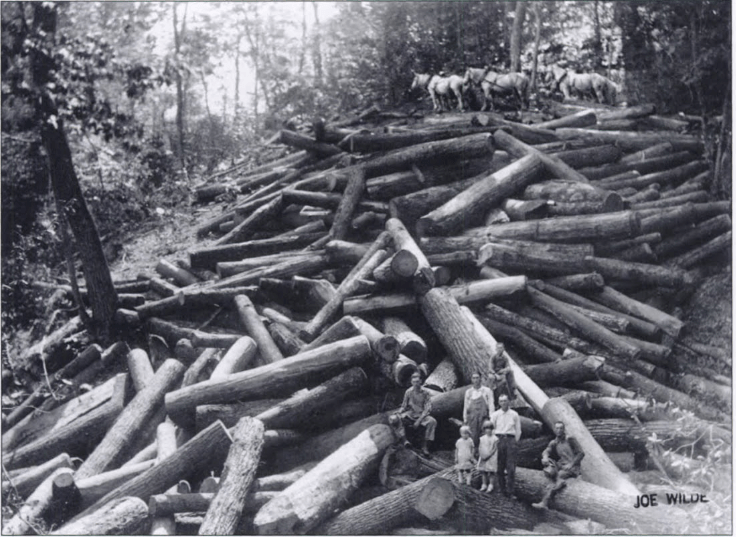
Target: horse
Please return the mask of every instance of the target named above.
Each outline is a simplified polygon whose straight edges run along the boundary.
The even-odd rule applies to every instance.
[[[529,86],[529,80],[527,76],[522,73],[516,73],[500,74],[487,67],[483,69],[475,68],[467,68],[463,81],[463,86],[467,89],[473,84],[481,86],[484,94],[484,103],[481,111],[487,110],[489,103],[493,109],[493,95],[506,95],[511,94],[518,98],[522,108],[528,105],[528,101],[527,94]]]
[[[554,84],[563,94],[566,100],[571,98],[574,95],[581,98],[589,96],[593,96],[599,103],[615,104],[618,86],[607,78],[597,73],[588,73],[582,74],[553,65],[548,72],[547,77],[548,82],[552,80]]]
[[[422,74],[414,72],[414,78],[410,90],[420,87],[426,89],[432,98],[434,110],[439,111],[443,110],[441,98],[449,98],[450,94],[454,94],[458,102],[458,110],[462,111],[464,107],[463,103],[462,92],[463,80],[460,76],[454,75],[446,76],[426,74]]]

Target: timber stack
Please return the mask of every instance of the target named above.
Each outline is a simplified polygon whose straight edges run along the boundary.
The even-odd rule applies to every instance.
[[[3,523],[4,534],[28,534],[44,528],[62,534],[281,534],[383,534],[444,519],[469,531],[528,530],[545,523],[566,534],[588,521],[585,531],[674,532],[688,526],[688,509],[663,506],[658,511],[633,508],[641,491],[634,470],[662,463],[647,441],[655,433],[670,450],[686,444],[693,458],[730,441],[730,354],[689,333],[676,308],[693,291],[715,256],[724,255],[731,245],[730,202],[714,201],[707,190],[710,172],[698,136],[676,132],[682,121],[653,120],[653,107],[581,109],[557,104],[556,117],[535,125],[515,123],[491,113],[421,117],[371,110],[343,122],[314,121],[310,134],[283,130],[273,142],[297,150],[250,171],[239,165],[195,189],[199,203],[229,199],[221,215],[199,226],[187,260],[161,260],[154,275],[116,284],[122,302],[116,318],[128,337],[105,349],[88,341],[77,318],[28,352],[44,360],[57,394],[45,398],[46,381],[19,406],[3,417],[3,494],[13,496],[18,511]],[[458,482],[448,453],[457,438],[465,391],[476,371],[489,383],[492,356],[506,352],[520,395],[512,404],[523,418],[515,498],[482,493]],[[555,422],[561,420],[584,447],[583,476],[557,495],[548,512],[531,509],[546,487],[539,460]],[[388,421],[417,371],[432,394],[432,414],[439,424],[431,458],[402,446]],[[83,349],[75,357],[62,354],[70,337]],[[403,479],[391,471],[403,459]]]

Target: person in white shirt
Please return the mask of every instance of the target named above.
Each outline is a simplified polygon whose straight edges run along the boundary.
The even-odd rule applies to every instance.
[[[494,427],[495,434],[498,439],[497,458],[497,478],[499,490],[507,496],[514,497],[514,489],[517,443],[521,436],[521,422],[518,414],[509,407],[509,397],[503,393],[499,398],[499,404],[501,408],[492,413],[490,419]]]

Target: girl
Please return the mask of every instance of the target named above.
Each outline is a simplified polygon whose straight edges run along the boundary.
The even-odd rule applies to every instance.
[[[459,472],[459,478],[461,483],[471,484],[471,476],[473,467],[475,462],[474,457],[475,446],[471,436],[471,432],[469,426],[462,426],[460,429],[461,438],[457,440],[456,445],[455,460],[457,468]]]
[[[483,423],[484,435],[480,438],[479,447],[479,456],[477,468],[482,473],[482,485],[480,489],[481,493],[485,491],[490,492],[493,490],[493,481],[492,476],[497,470],[497,438],[493,433],[493,424],[489,420]]]

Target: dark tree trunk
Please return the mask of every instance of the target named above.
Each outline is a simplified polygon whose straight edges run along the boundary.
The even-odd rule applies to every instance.
[[[516,3],[514,22],[510,42],[510,72],[520,72],[521,64],[521,50],[523,29],[523,25],[526,12],[526,2],[518,1]]]

